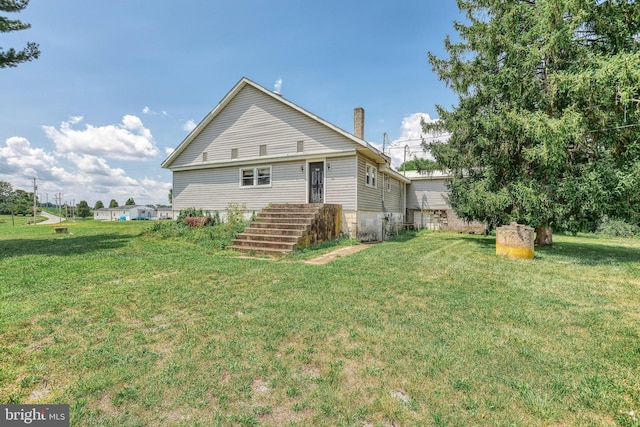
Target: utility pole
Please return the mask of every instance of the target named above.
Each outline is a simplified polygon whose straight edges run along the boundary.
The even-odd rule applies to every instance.
[[[61,214],[62,205],[61,207],[62,201],[62,193],[56,193],[58,194],[54,194],[54,198],[56,201],[58,206],[59,218],[59,222],[63,221],[62,220]]]
[[[35,176],[33,179],[33,189],[34,187],[33,194],[34,194],[33,199],[33,224],[36,225],[37,221],[37,186],[36,182],[37,178]]]

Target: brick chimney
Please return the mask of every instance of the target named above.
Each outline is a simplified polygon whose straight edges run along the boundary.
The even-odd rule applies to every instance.
[[[354,135],[360,139],[364,139],[364,109],[361,107],[356,107],[354,110]]]

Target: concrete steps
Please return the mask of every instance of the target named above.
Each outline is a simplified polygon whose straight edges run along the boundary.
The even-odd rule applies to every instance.
[[[322,204],[272,204],[258,213],[255,220],[241,233],[237,235],[229,249],[244,253],[281,254],[293,251],[297,247],[304,247],[314,240],[311,235],[312,226],[317,219],[319,213],[323,206]]]

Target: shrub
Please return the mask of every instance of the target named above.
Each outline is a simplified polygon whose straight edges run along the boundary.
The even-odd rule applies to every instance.
[[[221,250],[231,245],[236,235],[244,230],[247,222],[244,218],[245,204],[229,203],[226,214],[226,221],[222,223],[220,212],[214,211],[212,216],[210,211],[204,212],[200,209],[190,208],[181,211],[176,221],[165,221],[154,223],[148,231],[162,238],[179,238],[186,241],[214,247]]]
[[[211,217],[201,216],[189,216],[184,218],[184,223],[191,227],[201,227],[214,225],[214,221]]]
[[[640,228],[636,225],[630,224],[620,220],[611,219],[606,216],[604,216],[601,221],[596,231],[596,232],[607,236],[614,237],[624,237],[631,238],[635,236],[640,236]]]

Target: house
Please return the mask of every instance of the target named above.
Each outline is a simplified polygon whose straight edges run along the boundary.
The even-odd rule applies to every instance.
[[[408,188],[406,200],[407,214],[406,222],[412,224],[417,228],[441,229],[448,225],[448,216],[450,208],[447,202],[446,197],[447,192],[446,181],[448,173],[441,171],[407,171],[401,173],[406,177],[410,179],[411,183]]]
[[[158,216],[154,207],[139,205],[127,205],[113,208],[103,208],[94,210],[94,220],[108,220],[112,221],[123,220],[131,220],[144,219],[142,220],[154,219]]]
[[[449,176],[447,171],[410,171],[402,172],[411,182],[407,190],[406,202],[407,212],[406,222],[416,228],[444,229],[461,232],[482,233],[486,231],[486,224],[474,221],[468,222],[460,219],[449,205],[447,198],[448,191],[446,183]]]
[[[386,234],[402,225],[405,221],[406,193],[410,180],[391,168],[391,158],[364,140],[364,111],[361,107],[354,110],[354,134],[344,131],[277,94],[243,77],[220,102],[178,146],[174,152],[162,163],[162,167],[172,170],[174,218],[179,211],[190,207],[223,213],[231,202],[244,204],[247,216],[272,204],[317,204],[340,205],[342,233],[363,241],[382,240]]]

